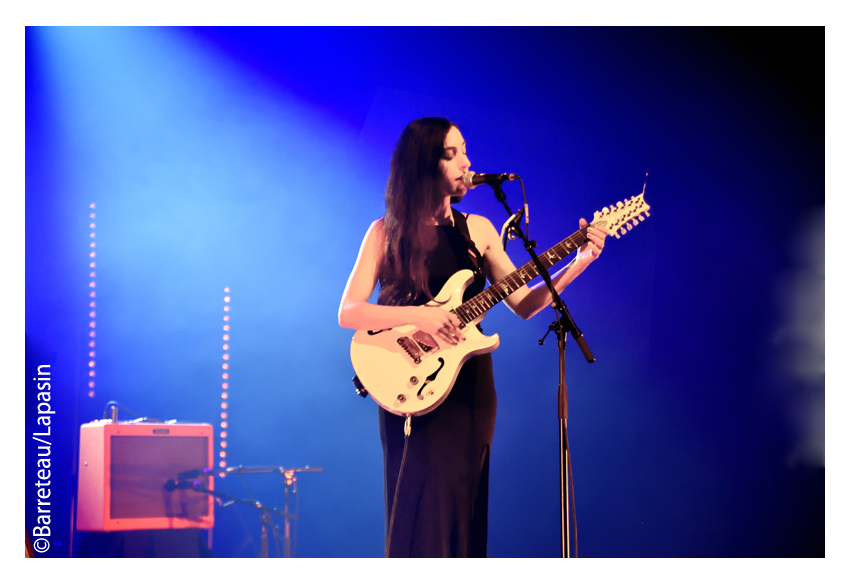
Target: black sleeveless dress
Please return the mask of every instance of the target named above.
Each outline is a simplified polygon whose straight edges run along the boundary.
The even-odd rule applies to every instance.
[[[486,557],[489,462],[496,415],[496,398],[490,353],[473,357],[464,364],[452,389],[443,403],[430,413],[413,418],[404,469],[399,490],[389,553],[390,557]],[[430,292],[435,296],[451,275],[462,269],[476,269],[463,235],[456,226],[438,226],[438,243],[428,262]],[[380,432],[384,456],[386,520],[388,528],[404,445],[404,418],[379,408]],[[466,300],[484,289],[485,278],[479,273],[464,294]]]

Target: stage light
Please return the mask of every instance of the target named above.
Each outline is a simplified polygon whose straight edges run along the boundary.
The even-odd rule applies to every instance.
[[[89,301],[90,310],[89,315],[90,320],[88,328],[92,329],[96,328],[96,312],[93,310],[95,306],[95,301]],[[90,261],[89,266],[90,270],[89,277],[90,278],[89,287],[96,288],[95,278],[97,273],[93,270],[96,266],[96,261]],[[88,362],[89,372],[89,377],[92,378],[96,377],[95,366],[96,364],[94,360],[95,353],[92,349],[88,355],[93,359]],[[89,390],[87,394],[89,398],[94,398],[94,380],[92,379],[88,382]],[[93,220],[89,225],[91,230],[90,238],[95,238],[95,231],[96,225]],[[93,349],[95,345],[94,340],[89,340],[89,347]],[[91,338],[95,338],[95,331],[90,329],[89,335]],[[97,243],[90,241],[90,248],[95,248]],[[96,294],[93,289],[90,293],[90,297],[94,298]],[[95,257],[95,252],[91,251],[89,255],[91,259]],[[95,217],[95,213],[90,213],[90,217],[92,221]],[[90,208],[95,209],[95,204],[91,202]]]
[[[228,400],[229,394],[226,390],[221,393],[221,417],[223,421],[227,419]],[[227,433],[222,430],[220,438],[220,456],[223,460],[222,465],[226,462],[226,449],[227,443],[225,440]],[[230,358],[230,354],[226,352],[222,354],[222,368],[226,371],[230,368],[227,362]],[[230,308],[228,304],[232,298],[228,295],[223,298],[225,303],[223,307],[223,312],[229,312]],[[227,333],[230,329],[229,324],[224,324],[223,328],[226,332],[223,336],[224,341],[229,342],[230,337]],[[229,385],[227,381],[222,383],[222,389],[228,390]],[[223,346],[223,351],[229,351],[229,344],[225,343]],[[225,322],[229,321],[229,315],[225,314],[223,318]],[[228,373],[224,372],[222,376],[224,380],[228,379]],[[229,287],[225,287],[224,292],[229,294]],[[222,428],[226,428],[226,422],[222,421]]]

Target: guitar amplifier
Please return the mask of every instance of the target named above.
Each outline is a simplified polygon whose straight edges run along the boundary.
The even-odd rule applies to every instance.
[[[213,468],[213,428],[208,424],[113,423],[106,420],[81,425],[76,529],[80,531],[116,531],[158,529],[213,528],[213,496],[190,489],[193,480],[178,480],[195,470]],[[213,491],[213,477],[203,473],[198,479],[203,487]]]

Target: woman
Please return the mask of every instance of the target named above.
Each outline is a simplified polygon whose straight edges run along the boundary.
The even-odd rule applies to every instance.
[[[460,322],[454,314],[426,303],[434,298],[451,275],[462,269],[472,269],[477,276],[465,293],[464,300],[484,290],[485,277],[494,283],[515,270],[492,223],[482,216],[460,214],[449,205],[462,199],[467,189],[461,179],[471,166],[463,137],[456,125],[442,118],[425,118],[413,121],[405,128],[394,149],[385,198],[387,214],[370,225],[345,289],[339,311],[339,326],[357,330],[377,330],[410,325],[453,345],[465,342]],[[489,460],[496,413],[496,400],[490,353],[467,360],[446,400],[430,413],[415,417],[391,528],[389,557],[486,557]],[[404,444],[404,418],[379,408],[380,432],[384,455],[385,491],[388,530]],[[606,233],[589,227],[587,243],[580,248],[575,259],[551,278],[559,293],[601,253]],[[524,319],[528,319],[552,302],[547,287],[543,284],[520,288],[504,300],[510,309]],[[377,304],[367,302],[379,281],[381,289]]]

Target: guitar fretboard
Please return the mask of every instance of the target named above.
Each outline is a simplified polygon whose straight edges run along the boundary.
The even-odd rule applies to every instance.
[[[462,304],[453,311],[464,324],[471,322],[485,313],[512,293],[532,280],[540,274],[536,264],[532,260]],[[541,265],[547,270],[577,249],[587,241],[586,231],[588,227],[584,227],[541,254],[539,256]]]

